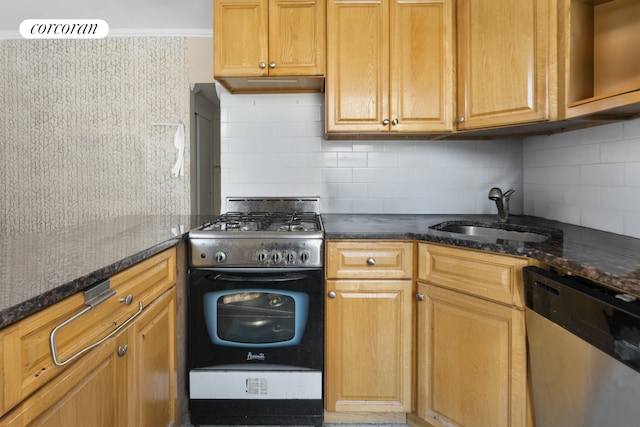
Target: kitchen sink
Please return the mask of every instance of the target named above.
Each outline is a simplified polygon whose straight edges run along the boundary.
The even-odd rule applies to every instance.
[[[454,221],[452,222],[447,222],[434,225],[428,228],[435,230],[467,236],[471,236],[495,240],[507,240],[523,242],[543,242],[547,240],[551,237],[551,233],[543,231],[534,227],[504,223],[490,223],[492,224],[473,222],[464,222]]]

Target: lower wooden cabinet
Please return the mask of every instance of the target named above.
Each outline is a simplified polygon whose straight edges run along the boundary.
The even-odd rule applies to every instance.
[[[13,427],[34,426],[60,427],[77,426],[85,426],[108,427],[126,425],[126,412],[122,410],[126,405],[126,393],[117,393],[124,378],[117,350],[118,345],[115,339],[79,360],[72,369],[67,370],[46,385],[0,420],[0,425]]]
[[[325,310],[326,314],[325,333],[326,338],[325,355],[325,421],[340,423],[374,422],[379,423],[405,423],[405,414],[411,410],[414,318],[413,296],[413,242],[399,241],[344,240],[340,241],[328,241],[326,245],[326,293]]]
[[[176,401],[177,397],[176,374],[177,370],[176,353],[176,289],[172,288],[157,300],[139,319],[130,326],[127,332],[127,341],[129,354],[125,355],[128,367],[126,379],[128,399],[128,427],[141,427],[172,426],[176,420]]]
[[[346,412],[409,412],[411,405],[411,375],[413,322],[412,297],[412,282],[408,280],[328,280],[327,285],[328,297],[326,301],[326,365],[325,369],[326,387],[325,404],[327,411]]]
[[[418,297],[423,300],[417,303],[418,328],[417,347],[417,416],[435,426],[514,427],[525,425],[526,403],[526,365],[524,312],[507,306],[424,283],[418,283]]]
[[[416,410],[409,423],[440,427],[521,427],[532,425],[531,413],[528,406],[526,348],[522,270],[530,262],[524,258],[431,244],[419,243],[418,253],[416,368]]]
[[[111,280],[112,288],[116,293],[60,330],[58,345],[60,362],[68,362],[59,367],[52,363],[52,354],[49,348],[49,338],[53,327],[82,307],[82,298],[74,296],[0,331],[0,369],[2,373],[2,410],[7,413],[0,417],[0,426],[32,426],[63,427],[105,426],[153,427],[174,425],[176,421],[176,281],[176,250],[172,248],[115,275]],[[108,335],[111,328],[114,334],[74,359],[72,355],[96,340],[96,336]]]

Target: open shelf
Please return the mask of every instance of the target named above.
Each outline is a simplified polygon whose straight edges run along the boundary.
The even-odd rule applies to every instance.
[[[640,111],[640,2],[636,0],[565,0],[567,9],[559,11],[568,15],[568,21],[564,26],[566,47],[564,58],[567,62],[565,72],[566,83],[565,112],[568,118],[591,114],[605,113],[627,115]],[[629,106],[638,103],[637,110]]]

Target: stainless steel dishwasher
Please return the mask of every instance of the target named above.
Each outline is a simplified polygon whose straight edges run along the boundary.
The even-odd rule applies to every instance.
[[[573,276],[563,276],[534,267],[526,267],[524,271],[526,306],[526,320],[534,413],[537,427],[623,427],[640,426],[640,300],[631,295]]]

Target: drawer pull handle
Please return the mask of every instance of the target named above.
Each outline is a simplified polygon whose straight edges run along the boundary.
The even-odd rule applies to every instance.
[[[91,310],[94,306],[88,306],[84,309],[70,318],[60,324],[53,329],[50,335],[50,345],[53,362],[55,366],[64,366],[78,357],[83,354],[101,344],[118,333],[122,329],[143,312],[143,304],[142,300],[139,304],[139,310],[130,317],[118,327],[101,339],[79,351],[67,359],[62,361],[58,359],[57,349],[55,336],[58,331],[86,313]]]
[[[328,296],[331,299],[335,299],[337,295],[335,292],[336,291],[329,291]]]
[[[376,264],[376,260],[374,258],[371,258],[367,259],[367,264],[371,266],[374,266]]]
[[[131,305],[133,301],[133,295],[131,294],[129,294],[125,297],[121,297],[119,301],[122,303],[124,303],[127,305]]]
[[[416,294],[416,297],[417,301],[421,302],[425,300],[425,295],[421,293],[417,293],[419,294]]]

